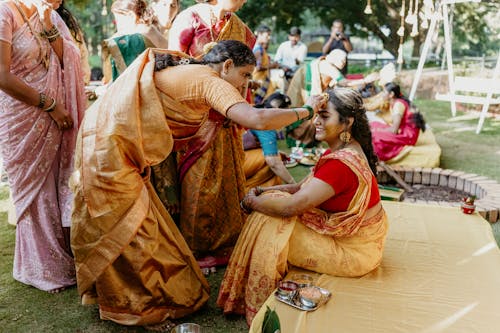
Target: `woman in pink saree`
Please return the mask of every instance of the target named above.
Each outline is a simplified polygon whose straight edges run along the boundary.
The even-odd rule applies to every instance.
[[[402,95],[399,85],[389,82],[384,87],[384,91],[383,98],[390,103],[391,123],[385,123],[377,121],[370,123],[372,134],[372,140],[374,149],[376,154],[380,160],[385,161],[392,159],[400,153],[405,146],[414,146],[417,142],[420,130],[425,131],[425,122],[422,116],[419,112],[412,112],[409,101]]]
[[[16,280],[45,291],[56,292],[75,284],[75,268],[69,245],[69,230],[71,219],[72,195],[68,186],[68,180],[73,168],[73,154],[78,126],[82,118],[85,105],[85,98],[79,51],[63,21],[52,8],[49,3],[36,0],[9,0],[0,2],[0,146],[16,211],[17,221],[13,275]]]

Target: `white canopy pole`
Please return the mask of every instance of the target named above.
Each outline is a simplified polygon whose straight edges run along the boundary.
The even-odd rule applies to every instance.
[[[412,101],[414,99],[419,81],[421,76],[428,52],[436,27],[438,19],[438,11],[440,4],[439,0],[435,4],[435,8],[431,20],[422,51],[420,57],[418,65],[412,85],[409,97],[409,100]]]
[[[476,134],[479,134],[482,128],[490,103],[493,94],[493,90],[498,88],[493,84],[489,87],[489,91],[487,93],[485,105],[484,103],[483,106],[480,116],[479,122],[476,129]],[[500,70],[500,49],[499,52],[497,61],[493,75],[493,79],[495,79],[499,76]]]
[[[454,76],[452,56],[452,44],[450,31],[449,18],[448,5],[444,4],[442,8],[443,12],[444,33],[445,41],[445,45],[447,60],[448,76],[449,92],[451,107],[452,116],[455,117],[456,115],[455,87],[454,82]]]

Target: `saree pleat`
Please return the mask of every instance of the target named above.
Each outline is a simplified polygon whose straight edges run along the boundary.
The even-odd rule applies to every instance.
[[[181,184],[181,198],[180,229],[195,256],[203,255],[209,252],[218,256],[225,256],[229,254],[237,239],[244,222],[244,216],[240,209],[239,204],[245,193],[245,178],[242,164],[244,159],[243,145],[241,137],[233,124],[229,127],[222,127],[216,135],[207,151],[189,168]]]
[[[78,139],[74,173],[70,182],[75,195],[72,231],[72,248],[75,255],[78,289],[84,303],[98,302],[101,318],[112,320],[123,325],[141,325],[158,323],[167,318],[177,318],[195,311],[208,300],[209,287],[187,245],[168,213],[155,193],[149,179],[150,167],[165,159],[172,152],[173,140],[164,109],[156,90],[153,73],[155,52],[161,51],[150,50],[141,55],[109,88],[108,93],[94,103],[87,111]]]
[[[236,245],[220,288],[217,303],[227,313],[245,313],[246,319],[249,325],[264,302],[276,287],[277,283],[286,275],[289,264],[317,272],[341,276],[358,276],[366,274],[380,264],[387,230],[387,221],[385,213],[381,207],[377,206],[379,211],[366,219],[368,202],[367,197],[371,190],[371,173],[366,161],[352,150],[344,149],[333,153],[323,158],[338,158],[350,166],[357,176],[360,185],[350,204],[347,212],[329,214],[318,209],[314,209],[302,215],[288,218],[271,217],[255,211],[249,216]],[[261,194],[265,196],[288,196],[291,194],[274,191]]]

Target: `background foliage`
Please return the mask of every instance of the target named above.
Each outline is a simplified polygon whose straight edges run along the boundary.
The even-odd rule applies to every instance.
[[[337,0],[312,0],[308,1],[288,0],[249,0],[237,14],[253,29],[264,22],[277,32],[288,31],[291,26],[299,26],[305,31],[311,27],[311,16],[317,18],[327,32],[334,19],[341,18],[352,35],[359,37],[375,36],[381,40],[385,48],[396,57],[399,42],[399,38],[396,34],[400,24],[400,18],[401,0],[372,0],[373,15],[367,15],[363,13],[367,1]],[[500,0],[484,0],[479,3],[462,3],[455,6],[453,18],[453,51],[455,55],[468,55],[479,56],[485,54],[496,54],[500,46],[499,36],[500,32]],[[73,12],[78,19],[83,28],[90,46],[92,54],[98,54],[100,42],[111,35],[115,31],[112,22],[112,15],[109,10],[113,0],[66,0],[67,5]],[[413,40],[413,56],[418,56],[427,31],[420,28],[419,35],[413,38],[409,36],[411,26],[405,25],[405,41]],[[181,0],[182,8],[186,8],[196,2],[193,0]],[[107,10],[103,12],[103,3],[107,5]]]

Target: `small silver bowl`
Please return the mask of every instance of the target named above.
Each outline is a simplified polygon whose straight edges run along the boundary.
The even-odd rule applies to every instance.
[[[182,323],[182,324],[175,326],[171,331],[171,333],[203,333],[203,330],[201,326],[197,324],[193,323]]]
[[[305,274],[295,274],[291,276],[291,280],[297,283],[299,287],[300,288],[312,285],[313,281],[313,277],[311,275]]]
[[[312,308],[316,307],[318,305],[322,298],[322,294],[321,290],[317,287],[313,286],[308,286],[298,290],[299,298],[301,304],[307,307]]]
[[[295,294],[298,288],[298,284],[292,281],[280,281],[278,285],[277,292],[280,297],[287,299],[292,299]]]

